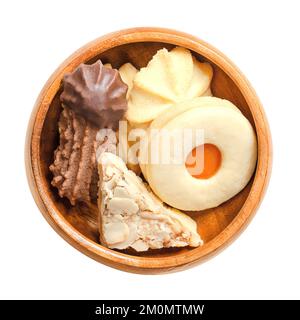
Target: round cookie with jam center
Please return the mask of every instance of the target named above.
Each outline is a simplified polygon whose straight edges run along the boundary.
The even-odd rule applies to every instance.
[[[254,171],[257,157],[257,145],[255,133],[249,121],[239,112],[230,108],[216,107],[212,107],[193,108],[179,115],[168,122],[163,128],[164,130],[189,129],[195,134],[198,129],[202,129],[204,134],[204,139],[203,143],[215,146],[221,152],[221,162],[217,172],[213,175],[206,179],[199,179],[191,175],[184,161],[177,163],[176,156],[171,147],[170,154],[170,163],[151,163],[147,164],[147,178],[150,185],[153,190],[165,203],[178,209],[194,211],[203,210],[217,206],[231,198],[243,189],[249,181]],[[161,155],[164,151],[164,145],[159,138],[159,143],[157,152]],[[185,160],[189,153],[199,145],[191,143],[191,149],[187,151],[183,158]],[[179,141],[173,141],[174,146]],[[195,136],[191,141],[196,141]]]

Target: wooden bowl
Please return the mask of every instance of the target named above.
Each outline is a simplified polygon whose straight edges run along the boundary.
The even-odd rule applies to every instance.
[[[267,121],[262,107],[254,91],[247,80],[232,62],[216,49],[199,39],[184,33],[166,29],[154,28],[135,28],[112,33],[94,40],[77,51],[64,62],[47,81],[38,98],[31,116],[27,134],[26,153],[26,169],[31,190],[38,206],[49,224],[67,241],[77,249],[96,260],[110,266],[127,271],[139,273],[154,273],[176,271],[203,261],[218,252],[236,238],[249,222],[257,209],[266,189],[270,174],[271,164],[271,139]],[[53,152],[58,144],[58,136],[57,123],[61,109],[59,98],[62,88],[62,79],[64,74],[73,70],[81,63],[92,63],[99,59],[104,63],[111,63],[116,69],[126,62],[130,62],[138,68],[144,67],[158,49],[165,47],[169,49],[175,46],[180,46],[190,49],[198,59],[210,62],[214,69],[214,75],[212,83],[212,91],[215,96],[228,99],[238,106],[245,116],[249,119],[256,131],[258,142],[258,160],[255,174],[247,186],[240,193],[217,208],[206,210],[199,214],[190,214],[197,222],[199,231],[205,242],[204,246],[196,248],[189,248],[158,250],[153,250],[146,253],[119,252],[102,246],[98,243],[99,234],[97,226],[97,219],[95,211],[83,205],[72,207],[66,199],[61,199],[50,183],[52,178],[49,167],[53,160]]]

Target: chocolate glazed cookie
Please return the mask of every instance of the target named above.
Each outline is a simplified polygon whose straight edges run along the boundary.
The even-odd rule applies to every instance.
[[[105,142],[105,139],[97,140],[97,132],[104,128],[117,129],[119,121],[124,115],[127,109],[126,92],[127,94],[127,85],[122,81],[118,71],[104,66],[99,59],[97,62],[91,65],[86,65],[82,64],[72,73],[66,74],[63,81],[64,90],[60,97],[63,108],[58,125],[60,136],[60,143],[54,154],[54,161],[50,168],[53,174],[52,185],[58,189],[59,197],[67,197],[74,206],[78,201],[89,202],[95,202],[97,198],[97,192],[98,176],[96,164],[96,152],[98,147]]]

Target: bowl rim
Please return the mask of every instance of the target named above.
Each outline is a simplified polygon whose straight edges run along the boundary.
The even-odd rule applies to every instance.
[[[163,28],[144,27],[125,29],[107,34],[88,43],[79,49],[65,60],[50,77],[44,86],[37,99],[30,118],[27,131],[25,149],[25,155],[26,171],[29,185],[36,203],[43,215],[56,232],[75,248],[90,257],[109,266],[125,271],[137,273],[155,273],[177,271],[204,261],[213,256],[226,247],[244,230],[253,217],[262,200],[269,181],[272,163],[272,145],[269,127],[263,108],[254,90],[248,81],[238,68],[221,52],[199,38],[182,32]],[[87,238],[68,223],[55,207],[53,202],[44,190],[41,170],[39,162],[40,156],[40,137],[46,115],[49,107],[60,86],[64,74],[71,71],[82,62],[86,62],[102,52],[117,46],[134,42],[163,42],[184,47],[198,53],[208,59],[222,69],[232,80],[236,85],[245,99],[250,109],[255,124],[258,143],[258,157],[256,171],[251,189],[245,202],[237,215],[225,229],[200,250],[191,250],[174,257],[142,257],[121,253],[107,248]]]

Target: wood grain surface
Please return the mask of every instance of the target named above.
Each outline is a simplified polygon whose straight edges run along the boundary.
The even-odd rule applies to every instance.
[[[272,158],[271,149],[271,138],[266,118],[262,107],[254,91],[246,79],[233,63],[216,49],[199,39],[177,31],[157,28],[135,28],[112,33],[93,41],[77,51],[62,64],[50,78],[39,95],[30,119],[27,134],[25,152],[26,168],[30,187],[36,202],[44,216],[53,228],[66,240],[80,251],[102,263],[126,271],[141,273],[154,273],[176,271],[203,261],[230,243],[250,221],[262,200],[270,175]],[[177,45],[190,49],[199,60],[211,62],[214,70],[214,75],[212,83],[212,91],[215,96],[228,99],[236,105],[250,121],[255,129],[258,141],[258,159],[256,171],[254,176],[245,189],[233,198],[216,208],[189,214],[196,220],[199,231],[205,242],[204,246],[196,248],[168,249],[164,250],[152,250],[145,253],[136,253],[132,251],[120,252],[105,248],[98,243],[99,235],[97,225],[97,207],[80,204],[73,208],[66,199],[61,199],[51,184],[52,177],[48,167],[53,161],[53,152],[58,144],[58,136],[57,123],[61,109],[59,98],[62,88],[62,78],[65,73],[72,71],[81,63],[91,63],[99,59],[104,63],[111,63],[114,68],[120,67],[123,63],[130,62],[138,68],[145,67],[157,50],[164,47],[169,49]]]

